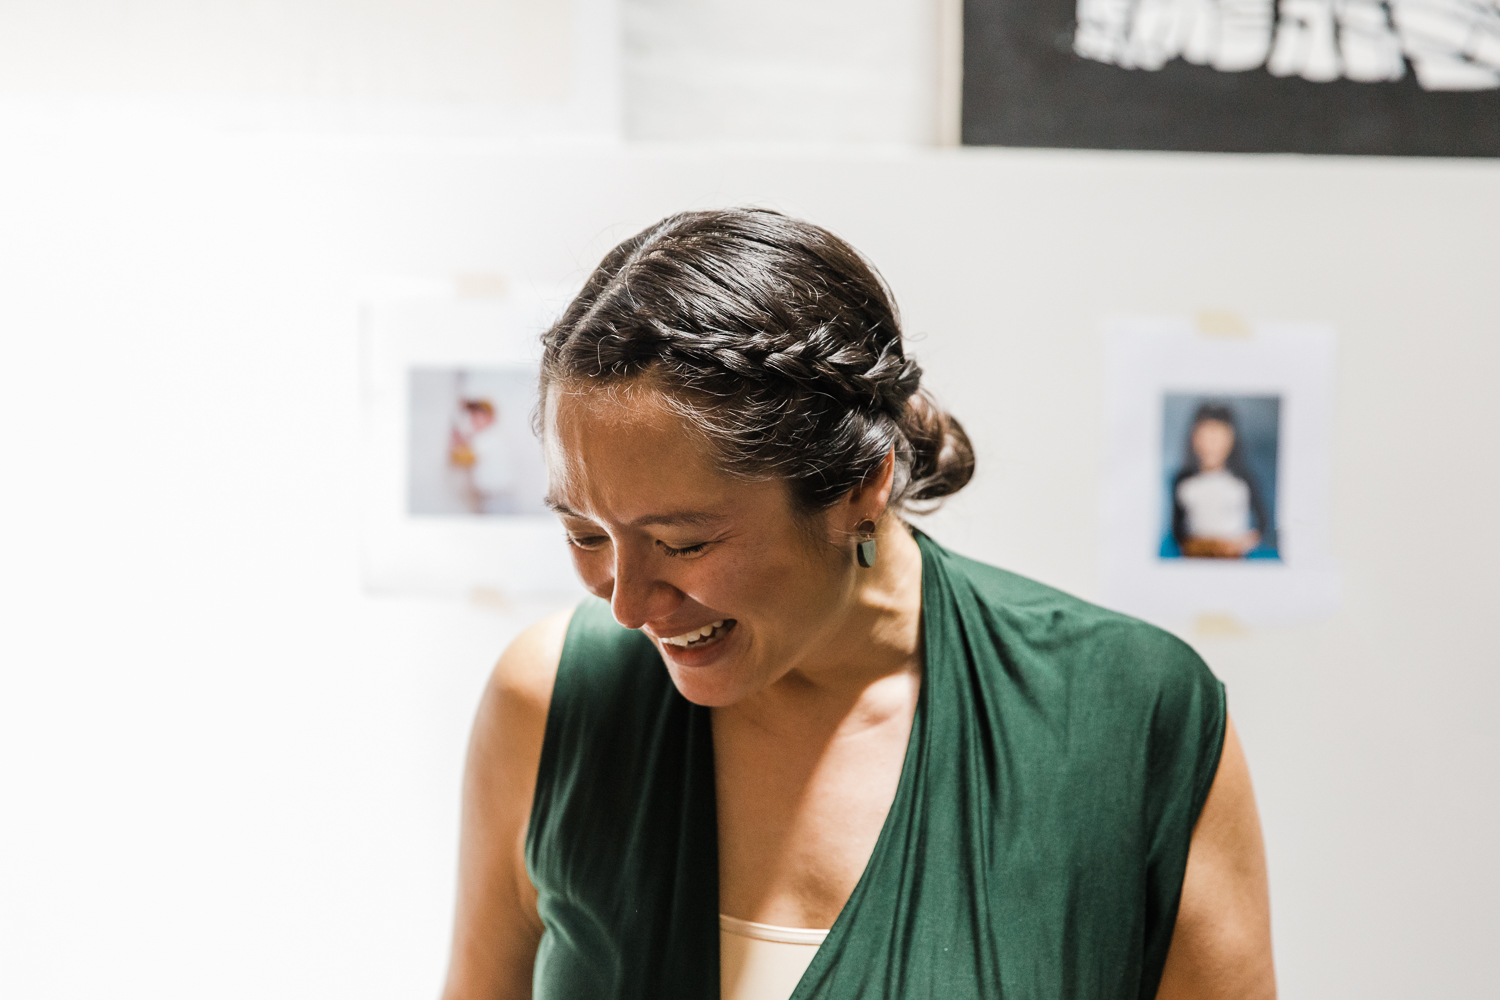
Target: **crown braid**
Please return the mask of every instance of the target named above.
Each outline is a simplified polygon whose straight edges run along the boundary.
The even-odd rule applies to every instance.
[[[893,500],[934,500],[954,491],[972,475],[972,451],[958,423],[918,396],[922,368],[904,352],[896,308],[882,279],[853,248],[822,228],[762,209],[675,214],[625,242],[608,255],[558,322],[543,336],[543,394],[551,381],[611,382],[648,374],[668,388],[671,405],[705,431],[729,471],[753,477],[776,476],[788,480],[798,501],[812,510],[833,503],[869,475],[894,447],[898,459]],[[956,438],[962,461],[945,473],[952,488],[934,491],[937,456]],[[930,422],[937,413],[952,429],[934,440],[932,426],[908,426],[916,415]],[[919,440],[933,455],[914,453],[913,439]]]

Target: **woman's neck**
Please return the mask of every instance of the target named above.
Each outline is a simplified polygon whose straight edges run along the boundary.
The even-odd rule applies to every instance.
[[[738,703],[714,711],[748,716],[767,726],[791,725],[801,728],[819,719],[839,725],[847,723],[863,726],[882,721],[890,711],[907,711],[911,686],[921,675],[922,554],[907,525],[894,517],[886,517],[877,530],[877,557],[873,568],[854,568],[845,610],[791,668],[770,685]]]

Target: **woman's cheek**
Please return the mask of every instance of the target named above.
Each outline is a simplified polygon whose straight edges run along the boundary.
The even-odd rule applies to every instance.
[[[609,570],[610,563],[603,552],[575,549],[572,554],[576,572],[587,590],[594,596],[608,601],[612,594],[612,579]]]

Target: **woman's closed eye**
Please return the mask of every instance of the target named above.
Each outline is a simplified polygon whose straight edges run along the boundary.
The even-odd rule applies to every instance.
[[[705,550],[709,543],[705,542],[679,547],[673,547],[658,539],[657,544],[668,557],[690,557],[698,554]]]
[[[567,545],[585,551],[597,550],[611,541],[607,535],[580,535],[569,533],[566,536]],[[703,542],[682,546],[672,546],[657,539],[656,544],[664,554],[670,557],[691,557],[701,554],[708,546],[710,542]]]

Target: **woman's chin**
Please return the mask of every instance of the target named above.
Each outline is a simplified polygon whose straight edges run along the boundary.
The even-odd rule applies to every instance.
[[[664,642],[658,645],[675,686],[687,701],[707,707],[720,707],[738,701],[747,694],[742,673],[735,668],[743,662],[743,641],[736,626],[715,642],[700,648],[675,646]]]
[[[668,660],[668,671],[674,685],[683,697],[694,704],[711,708],[728,706],[742,700],[749,692],[741,676],[730,667],[706,668],[683,667]]]
[[[701,683],[701,678],[685,678],[675,671],[670,671],[675,686],[684,699],[696,705],[707,708],[725,707],[734,704],[742,699],[746,693],[737,685],[727,684]]]

